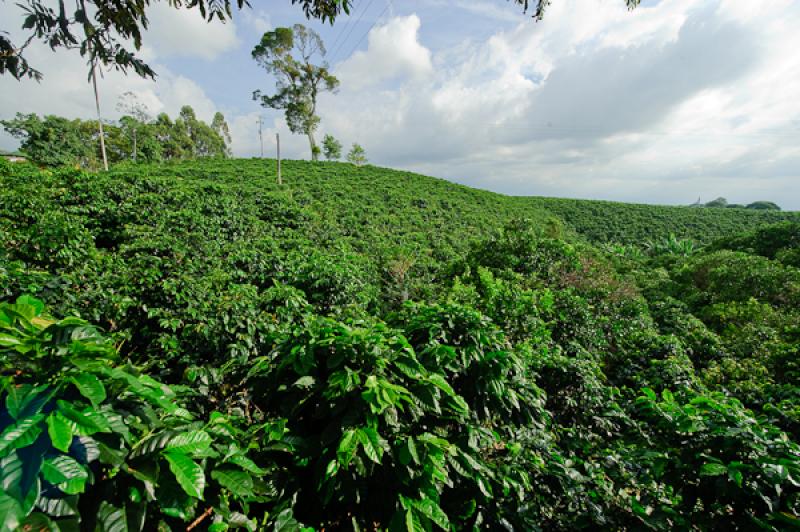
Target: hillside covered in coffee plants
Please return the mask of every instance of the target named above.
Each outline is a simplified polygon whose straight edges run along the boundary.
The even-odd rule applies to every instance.
[[[800,527],[800,219],[796,213],[734,209],[697,209],[503,196],[405,172],[335,163],[284,162],[282,186],[269,160],[207,160],[153,165],[121,165],[106,173],[38,169],[29,165],[0,163],[0,530],[507,530],[782,530]]]

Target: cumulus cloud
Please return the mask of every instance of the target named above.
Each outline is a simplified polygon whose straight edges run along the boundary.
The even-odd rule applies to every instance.
[[[40,83],[26,79],[18,81],[8,76],[0,76],[0,118],[11,118],[16,112],[26,113],[52,114],[73,118],[91,118],[96,116],[94,97],[88,78],[88,67],[85,60],[74,50],[59,49],[56,53],[41,43],[35,42],[25,51],[29,61],[44,73],[45,79]],[[177,74],[158,62],[160,55],[152,51],[146,51],[147,59],[159,74],[155,81],[141,78],[131,73],[127,75],[112,69],[101,69],[98,74],[98,85],[103,119],[116,119],[119,115],[116,105],[121,95],[129,91],[134,93],[153,115],[163,112],[175,116],[183,105],[192,105],[199,117],[207,121],[211,120],[217,108],[199,84],[183,75]],[[180,35],[197,43],[202,42],[205,50],[196,54],[200,58],[209,58],[224,51],[235,39],[232,26],[206,24],[198,14],[181,11],[159,4],[153,4],[151,16],[152,24],[144,41],[152,43],[161,55],[184,54],[175,35]],[[20,16],[17,7],[2,3],[0,12],[8,21]],[[13,149],[18,142],[4,132],[0,132],[0,148]],[[199,29],[207,27],[204,35],[211,35],[210,43],[200,38]],[[175,24],[172,36],[166,36],[168,24]]]
[[[195,57],[207,60],[212,60],[237,47],[239,42],[234,21],[230,20],[224,22],[217,20],[207,21],[196,8],[184,7],[178,8],[172,7],[165,3],[153,3],[147,12],[150,23],[142,42],[153,43],[145,47],[144,53],[151,57]]]
[[[31,46],[28,56],[46,71],[45,82],[39,83],[29,80],[17,81],[9,77],[0,77],[0,116],[10,116],[17,112],[27,113],[52,114],[73,118],[86,118],[96,116],[93,91],[87,77],[87,67],[84,60],[76,53],[62,52],[54,54],[43,46]],[[101,109],[105,118],[114,119],[120,114],[115,110],[119,96],[128,91],[134,92],[153,114],[164,112],[175,116],[182,105],[191,104],[201,119],[210,120],[213,116],[216,107],[197,83],[183,76],[175,74],[162,65],[156,65],[160,74],[156,81],[140,78],[134,75],[126,75],[113,70],[103,71],[97,76]]]
[[[648,2],[629,13],[621,0],[558,0],[542,22],[535,23],[512,6],[484,2],[456,2],[459,20],[474,30],[443,29],[443,0],[424,0],[418,13],[406,12],[377,25],[369,32],[366,47],[333,66],[342,83],[338,94],[321,96],[322,135],[332,133],[346,145],[361,143],[374,163],[406,168],[501,192],[683,204],[724,195],[735,203],[769,198],[788,208],[800,209],[800,98],[800,31],[800,3],[788,0],[765,3],[746,0],[679,0]],[[231,125],[234,153],[239,156],[259,155],[257,112],[237,103],[229,109],[209,97],[206,84],[179,72],[169,57],[226,58],[232,47],[245,54],[234,24],[209,26],[199,18],[169,20],[197,14],[172,9],[150,30],[148,55],[161,73],[156,83],[108,72],[101,82],[102,107],[111,119],[118,94],[132,89],[156,112],[176,113],[181,104],[190,103],[206,121],[221,106]],[[0,78],[0,117],[19,111],[89,117],[95,114],[84,62],[77,56],[34,46],[30,56],[48,75],[43,85]],[[268,122],[263,131],[266,155],[274,155],[274,134],[280,132],[285,157],[309,157],[306,138],[290,134],[278,111],[261,110]],[[246,10],[237,14],[238,29],[250,37],[273,27],[265,12]],[[7,138],[0,137],[0,148],[14,147]],[[6,16],[11,4],[0,3],[0,15]],[[475,26],[490,30],[476,39]]]
[[[432,70],[430,51],[418,42],[417,33],[421,24],[420,18],[416,14],[408,16],[392,18],[389,22],[370,31],[368,38],[368,50],[358,51],[336,67],[335,72],[342,82],[352,88],[365,88],[401,77],[407,79],[418,79],[429,74]]]
[[[236,13],[236,16],[240,17],[245,26],[259,34],[262,34],[273,29],[270,15],[262,10],[245,9]]]
[[[776,199],[786,207],[800,208],[799,149],[795,147],[800,118],[800,104],[795,96],[800,88],[800,58],[788,51],[799,48],[800,6],[792,2],[766,7],[742,0],[660,2],[628,12],[621,3],[596,0],[563,0],[554,3],[543,23],[524,21],[481,42],[461,42],[450,47],[431,51],[419,39],[420,25],[400,16],[372,31],[368,49],[355,55],[339,67],[343,80],[340,96],[326,98],[322,104],[323,126],[339,136],[361,140],[374,162],[402,166],[481,187],[517,194],[536,194],[689,204],[697,198],[724,195],[739,202],[761,198]],[[387,76],[387,58],[411,50],[430,67],[422,77],[413,70],[394,70]],[[399,43],[391,52],[382,51],[386,42]],[[376,84],[390,75],[396,77],[392,83]]]

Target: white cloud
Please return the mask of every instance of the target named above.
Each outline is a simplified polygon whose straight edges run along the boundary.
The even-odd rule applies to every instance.
[[[84,59],[75,51],[60,49],[55,53],[39,42],[35,42],[25,51],[29,61],[46,75],[41,83],[26,79],[18,81],[8,76],[0,76],[0,118],[10,118],[16,113],[54,114],[71,118],[92,118],[96,116],[93,92],[88,79],[88,67]],[[97,79],[103,119],[116,119],[119,115],[116,105],[120,96],[127,91],[135,93],[153,115],[164,111],[174,117],[183,105],[192,105],[200,119],[210,121],[217,107],[195,81],[174,73],[164,65],[157,63],[158,55],[151,50],[145,57],[159,74],[155,81],[112,70],[100,71]],[[157,48],[163,56],[181,52],[175,45],[178,35],[194,40],[195,45],[202,45],[206,50],[199,55],[206,58],[221,52],[230,45],[234,37],[232,25],[224,26],[220,34],[218,24],[207,25],[197,13],[177,10],[161,4],[153,4],[150,15],[152,23],[145,40]],[[4,132],[0,132],[0,147],[11,150],[17,146],[17,141]],[[0,5],[0,14],[12,18],[20,16],[16,6]],[[200,38],[199,27],[212,37],[210,44]],[[165,25],[175,24],[172,37],[165,37]]]
[[[648,3],[629,13],[621,0],[558,0],[538,24],[507,5],[517,22],[512,27],[507,13],[484,1],[456,4],[462,15],[503,23],[503,28],[483,40],[428,24],[425,11],[393,17],[370,31],[367,48],[338,63],[334,71],[342,82],[339,94],[320,97],[321,135],[332,132],[346,145],[361,143],[374,163],[407,168],[501,192],[689,204],[699,196],[708,199],[722,195],[735,203],[769,198],[786,207],[800,209],[800,64],[800,3],[788,0],[767,3],[748,0],[676,0]],[[182,104],[193,104],[200,117],[209,121],[216,107],[201,84],[162,65],[164,56],[216,57],[237,45],[236,25],[207,25],[197,14],[171,9],[148,33],[149,58],[157,64],[160,77],[154,82],[110,72],[100,83],[104,114],[113,119],[117,95],[132,89],[154,112],[165,111],[174,115]],[[93,101],[83,62],[77,55],[33,46],[30,57],[48,76],[42,85],[0,78],[0,117],[19,111],[93,117]],[[270,124],[263,129],[266,156],[274,156],[274,132],[280,132],[284,157],[308,157],[308,144],[304,136],[290,134],[277,111],[263,111]],[[226,112],[231,128],[235,155],[259,155],[257,112]],[[262,33],[273,26],[268,14],[246,9],[235,18],[241,31]],[[425,0],[424,5],[442,6],[441,0]],[[10,4],[0,3],[0,17],[5,15]],[[0,138],[0,148],[13,147],[6,138]]]
[[[30,80],[17,81],[9,77],[0,77],[0,115],[8,116],[18,112],[26,113],[55,114],[72,118],[86,118],[96,116],[94,97],[91,85],[87,79],[87,67],[83,59],[76,53],[64,51],[54,54],[44,47],[35,45],[29,49],[29,59],[41,67],[46,74],[45,81],[40,83]],[[128,91],[134,92],[153,114],[164,112],[175,116],[182,105],[192,105],[200,118],[210,121],[215,111],[215,106],[200,86],[188,78],[174,74],[163,65],[155,65],[160,74],[155,82],[132,75],[126,75],[113,70],[103,72],[97,77],[101,108],[104,118],[115,119],[119,114],[115,109],[119,96]]]
[[[255,11],[254,9],[245,9],[237,11],[235,17],[240,17],[244,24],[260,35],[273,29],[270,15],[266,12],[262,10]]]
[[[407,50],[428,50],[419,40],[419,25],[399,17],[372,31],[368,51],[357,53],[339,67],[343,81],[340,95],[322,100],[323,127],[346,141],[361,140],[375,163],[402,166],[486,188],[514,193],[680,203],[724,195],[736,202],[773,198],[786,207],[800,209],[800,148],[796,147],[800,124],[800,56],[787,51],[800,49],[800,6],[790,1],[769,8],[744,0],[674,0],[627,11],[623,3],[598,0],[561,0],[553,4],[542,23],[525,21],[482,42],[466,42],[433,52],[424,64],[433,66],[421,76],[413,69],[395,69],[393,58]],[[393,83],[374,84],[393,76]],[[383,42],[394,43],[385,51]]]
[[[28,59],[45,73],[45,80],[40,83],[25,79],[18,82],[9,76],[0,77],[0,118],[12,118],[16,112],[25,113],[52,114],[73,118],[90,119],[96,117],[94,97],[91,85],[88,81],[86,63],[76,52],[62,51],[54,53],[44,46],[35,43],[28,50]],[[210,122],[216,109],[215,105],[198,84],[184,76],[173,74],[166,66],[153,64],[160,74],[156,81],[141,78],[132,74],[126,75],[113,70],[104,72],[97,78],[103,119],[116,119],[120,114],[116,109],[120,96],[127,91],[135,93],[141,102],[145,104],[152,115],[165,112],[174,117],[183,105],[192,105],[199,118]],[[14,150],[19,142],[0,130],[0,148]]]
[[[258,122],[259,116],[262,116],[262,136],[263,140],[264,156],[270,158],[276,157],[276,133],[280,134],[282,158],[310,158],[310,149],[305,136],[292,135],[282,118],[274,118],[270,124],[261,112],[253,112],[248,114],[232,115],[228,121],[231,133],[234,156],[239,157],[256,157],[260,155],[261,151]]]
[[[417,14],[392,18],[389,22],[370,31],[368,38],[368,47],[366,51],[358,51],[336,67],[335,72],[342,82],[353,88],[363,88],[401,77],[407,79],[419,79],[431,73],[432,68],[430,51],[418,42],[417,35],[421,22]]]
[[[143,49],[148,58],[167,57],[196,57],[208,60],[213,60],[228,51],[235,49],[239,45],[234,21],[230,20],[223,22],[216,19],[209,22],[201,14],[198,9],[184,7],[178,8],[172,7],[165,3],[158,2],[151,4],[148,11],[149,25],[142,42],[148,43]]]

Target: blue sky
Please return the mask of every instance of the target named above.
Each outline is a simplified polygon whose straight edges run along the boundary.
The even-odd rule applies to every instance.
[[[305,21],[299,9],[287,0],[255,1],[227,24],[207,24],[195,13],[155,4],[143,52],[160,73],[156,83],[110,72],[100,83],[105,117],[116,118],[115,104],[122,92],[133,91],[154,111],[174,113],[188,102],[206,119],[220,109],[231,123],[236,156],[258,155],[257,118],[264,117],[267,154],[274,154],[274,132],[281,132],[283,154],[296,158],[308,158],[307,139],[289,133],[279,112],[259,108],[251,98],[253,89],[271,90],[273,81],[250,59],[250,51],[265,30],[302,22],[319,32],[328,46],[330,64],[342,83],[339,93],[320,100],[321,135],[331,132],[346,144],[361,142],[374,164],[414,170],[473,186],[511,194],[593,198],[654,203],[686,204],[722,196],[739,203],[765,199],[800,210],[800,37],[800,3],[789,0],[690,0],[650,1],[629,13],[621,0],[555,0],[544,21],[535,22],[506,0],[356,0],[350,17],[341,17],[334,26]],[[46,76],[42,84],[0,78],[0,118],[20,111],[91,117],[94,107],[81,58],[36,47],[30,53]],[[14,3],[1,2],[0,19],[16,20]],[[0,148],[15,148],[15,140],[0,133]]]

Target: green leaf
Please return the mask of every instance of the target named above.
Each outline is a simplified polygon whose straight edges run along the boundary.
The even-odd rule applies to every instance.
[[[312,376],[304,376],[294,381],[294,386],[305,388],[309,388],[313,386],[315,382],[315,378]]]
[[[40,434],[42,429],[39,424],[44,418],[44,414],[37,414],[34,416],[20,420],[6,428],[0,436],[0,455],[4,454],[7,448],[22,448],[32,444]]]
[[[431,520],[436,525],[445,530],[449,530],[450,526],[449,519],[446,514],[437,503],[430,499],[421,499],[417,500],[413,499],[407,499],[404,501],[408,504],[422,515]]]
[[[78,389],[81,394],[85,397],[96,407],[106,399],[106,391],[104,386],[100,380],[95,375],[88,373],[81,373],[81,374],[71,379]]]
[[[724,464],[720,463],[707,463],[702,466],[700,473],[701,476],[716,476],[728,473],[728,468]]]
[[[57,524],[46,515],[40,512],[34,512],[26,517],[21,527],[20,528],[25,531],[52,532],[57,532],[60,530]]]
[[[100,532],[128,532],[128,528],[126,512],[122,509],[103,501],[100,506],[97,517],[97,525]]]
[[[179,484],[188,495],[202,500],[206,481],[204,472],[201,466],[198,464],[187,455],[174,451],[166,451],[164,455],[169,464],[169,466]]]
[[[57,518],[78,516],[78,495],[73,495],[63,498],[52,499],[45,497],[40,497],[36,502],[36,506],[48,515]]]
[[[670,403],[674,403],[675,401],[673,394],[668,390],[663,390],[662,393],[662,397],[665,402]]]
[[[427,376],[428,381],[448,395],[452,396],[456,395],[454,391],[450,385],[442,375],[434,373],[432,373]]]
[[[0,532],[13,531],[17,530],[25,515],[20,505],[17,500],[5,493],[0,491]]]
[[[212,440],[210,435],[206,431],[199,430],[180,433],[172,437],[166,447],[167,451],[173,451],[185,454],[190,454],[201,453],[210,447]]]
[[[249,458],[241,454],[237,454],[228,458],[227,462],[234,464],[251,473],[258,475],[263,475],[267,473],[266,469],[260,467],[256,464]]]
[[[415,464],[419,464],[420,462],[419,456],[417,451],[415,442],[413,437],[410,436],[406,438],[406,449],[411,458]]]
[[[53,447],[63,452],[68,452],[74,435],[73,434],[71,424],[56,411],[53,411],[47,418],[48,433],[50,437]]]
[[[352,459],[357,448],[358,440],[356,436],[356,431],[353,429],[349,429],[341,437],[337,451],[337,456],[339,461],[342,466],[347,467]]]
[[[728,476],[737,486],[741,488],[743,483],[743,475],[741,471],[737,469],[732,469],[728,468]]]
[[[358,430],[358,437],[362,445],[362,447],[367,457],[374,462],[380,464],[383,454],[383,448],[380,442],[378,433],[373,428],[366,428]]]
[[[253,479],[248,473],[235,469],[227,468],[214,470],[211,474],[212,479],[216,480],[219,484],[238,497],[242,498],[253,495]]]
[[[406,528],[407,532],[425,532],[425,529],[418,515],[410,508],[406,510],[405,519]]]
[[[48,399],[47,395],[39,393],[47,389],[46,385],[34,387],[29,385],[10,385],[7,389],[6,404],[6,408],[13,419],[31,416],[39,412]]]
[[[642,392],[646,398],[650,399],[652,401],[656,401],[657,399],[656,393],[650,388],[644,388],[643,387]]]
[[[4,333],[0,333],[0,347],[10,347],[17,346],[22,344],[18,337],[14,336]]]
[[[331,460],[328,464],[326,468],[326,472],[325,474],[326,480],[331,478],[336,475],[339,468],[339,464],[337,460]]]
[[[28,295],[20,295],[16,301],[16,305],[21,306],[25,305],[31,307],[33,313],[30,317],[38,316],[43,312],[44,308],[44,303],[40,300],[32,296]],[[20,309],[16,309],[22,313]]]
[[[66,494],[78,494],[84,491],[86,482],[88,478],[88,473],[84,467],[71,457],[62,455],[54,458],[45,460],[41,470],[43,477],[50,483],[55,485]]]
[[[274,532],[297,532],[300,528],[300,523],[295,519],[291,508],[287,508],[278,514],[275,519],[273,529]]]
[[[57,402],[58,410],[66,419],[75,423],[81,435],[89,436],[98,432],[111,432],[111,429],[101,414],[90,409],[86,409],[82,411],[76,409],[68,401],[58,400]]]

